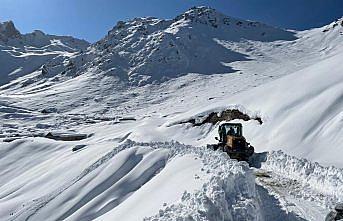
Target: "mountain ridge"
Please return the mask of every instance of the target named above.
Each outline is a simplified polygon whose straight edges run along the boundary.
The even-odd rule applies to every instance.
[[[229,64],[236,61],[246,61],[250,59],[248,55],[231,49],[225,46],[225,42],[257,41],[266,42],[281,40],[296,40],[295,33],[265,25],[260,23],[240,20],[226,16],[215,10],[207,7],[195,7],[177,16],[173,19],[158,19],[153,17],[137,18],[126,21],[119,21],[108,33],[104,38],[91,45],[88,50],[60,64],[57,72],[51,71],[50,76],[57,76],[61,79],[68,79],[73,76],[77,76],[91,70],[95,74],[101,74],[115,77],[124,82],[134,85],[144,85],[150,83],[163,81],[190,73],[212,74],[225,73],[230,73],[235,71]],[[207,65],[202,61],[207,60]]]
[[[258,48],[250,49],[248,45],[258,45],[281,41],[286,42],[296,41],[298,32],[280,29],[257,22],[233,18],[225,15],[212,8],[200,6],[190,9],[172,19],[160,19],[153,17],[136,18],[125,21],[120,21],[108,32],[106,36],[93,44],[87,45],[88,49],[77,47],[78,52],[71,56],[56,57],[48,59],[35,68],[19,75],[27,77],[22,80],[16,81],[6,86],[6,88],[16,85],[15,87],[42,83],[48,81],[59,82],[90,72],[95,74],[113,77],[129,85],[144,85],[152,83],[160,83],[190,73],[197,73],[205,75],[231,73],[238,71],[231,65],[238,61],[246,62],[256,58],[251,53],[263,55]],[[40,37],[49,36],[40,31],[24,35],[31,42]],[[68,52],[76,52],[67,48]]]
[[[38,70],[46,63],[58,57],[64,56],[68,57],[75,53],[85,50],[90,45],[87,41],[74,38],[70,36],[59,36],[46,34],[40,30],[36,30],[31,33],[21,34],[16,28],[12,21],[9,21],[0,23],[0,86],[6,84],[23,76],[29,75]]]

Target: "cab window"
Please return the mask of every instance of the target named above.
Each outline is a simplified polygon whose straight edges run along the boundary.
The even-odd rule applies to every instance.
[[[225,130],[227,135],[237,136],[241,136],[241,130],[240,126],[234,125],[225,125]]]

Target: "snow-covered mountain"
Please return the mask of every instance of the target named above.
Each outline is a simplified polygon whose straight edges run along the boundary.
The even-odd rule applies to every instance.
[[[59,57],[61,60],[61,57],[65,58],[70,56],[87,48],[89,44],[88,42],[67,36],[59,36],[49,35],[37,30],[31,33],[25,34],[21,34],[15,27],[12,21],[4,22],[0,24],[0,85],[8,83],[12,80],[14,80],[19,77],[29,74],[42,68],[42,65],[53,59]]]
[[[343,201],[342,141],[343,75],[343,18],[320,28],[303,31],[284,30],[259,23],[232,18],[208,7],[195,7],[173,19],[139,18],[120,22],[102,39],[92,45],[65,37],[58,37],[40,33],[21,35],[10,22],[1,25],[1,61],[13,65],[6,72],[0,64],[1,75],[8,76],[0,85],[0,138],[10,143],[0,142],[0,220],[238,220],[268,221],[273,220],[322,220],[335,203]],[[243,123],[245,136],[258,152],[252,163],[256,168],[228,158],[227,154],[206,149],[206,144],[214,143],[219,123],[210,124],[207,117],[231,111],[238,112],[246,117],[233,117],[226,120]],[[68,137],[82,137],[77,142],[48,139],[53,134]],[[48,41],[40,46],[37,34]],[[44,59],[34,62],[40,52]],[[23,57],[22,62],[6,62]]]
[[[226,16],[213,9],[204,7],[193,8],[171,20],[165,20],[154,18],[138,18],[124,22],[120,21],[113,29],[109,31],[107,36],[94,44],[81,54],[68,58],[54,60],[46,64],[48,76],[44,78],[38,78],[36,73],[29,78],[25,78],[24,85],[40,80],[46,81],[48,77],[53,77],[57,76],[61,79],[66,79],[64,75],[75,76],[89,72],[97,73],[116,77],[131,84],[139,85],[168,79],[190,73],[210,74],[229,73],[235,71],[229,64],[236,61],[246,61],[250,59],[248,54],[227,46],[234,43],[247,41],[270,42],[281,40],[292,40],[296,39],[293,32],[272,27],[256,22],[240,20]],[[27,35],[27,38],[35,34]]]
[[[120,22],[110,31],[106,37],[98,42],[94,46],[94,51],[101,56],[98,60],[101,69],[112,74],[127,77],[131,81],[140,83],[146,81],[150,82],[155,80],[166,79],[189,73],[212,74],[233,72],[234,71],[229,64],[236,61],[241,61],[250,60],[246,54],[224,46],[231,42],[246,41],[250,40],[266,42],[280,40],[295,40],[294,33],[275,28],[256,22],[252,22],[240,20],[226,16],[213,9],[202,7],[199,8],[193,8],[171,20],[163,20],[155,18],[142,18],[136,19],[126,22]],[[118,62],[114,63],[111,61],[121,61],[118,66]]]

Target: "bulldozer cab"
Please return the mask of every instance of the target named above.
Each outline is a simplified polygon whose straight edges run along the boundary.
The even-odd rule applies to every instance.
[[[225,152],[230,156],[230,158],[241,160],[248,161],[249,157],[253,155],[254,151],[254,148],[250,145],[251,144],[246,142],[246,140],[243,135],[242,130],[242,124],[238,123],[224,123],[219,126],[218,131],[220,139],[216,138],[219,142],[216,148],[217,149],[221,148],[220,149]]]
[[[225,145],[229,148],[234,149],[244,149],[246,145],[245,139],[242,134],[242,124],[238,123],[225,123],[221,125],[220,125],[219,129],[220,143],[224,144]]]
[[[220,124],[218,131],[220,137],[220,141],[225,143],[225,141],[228,135],[229,136],[238,137],[242,137],[242,124],[238,123],[225,123],[221,125]]]

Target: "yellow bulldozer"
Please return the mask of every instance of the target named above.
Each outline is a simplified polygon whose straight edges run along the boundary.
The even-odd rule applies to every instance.
[[[219,138],[217,137],[214,138],[219,141],[218,144],[211,145],[207,145],[212,149],[217,150],[219,149],[227,153],[232,159],[236,159],[240,161],[248,161],[250,157],[254,154],[254,147],[249,144],[251,143],[248,143],[243,135],[242,130],[242,124],[238,123],[224,123],[219,126],[218,130]]]

